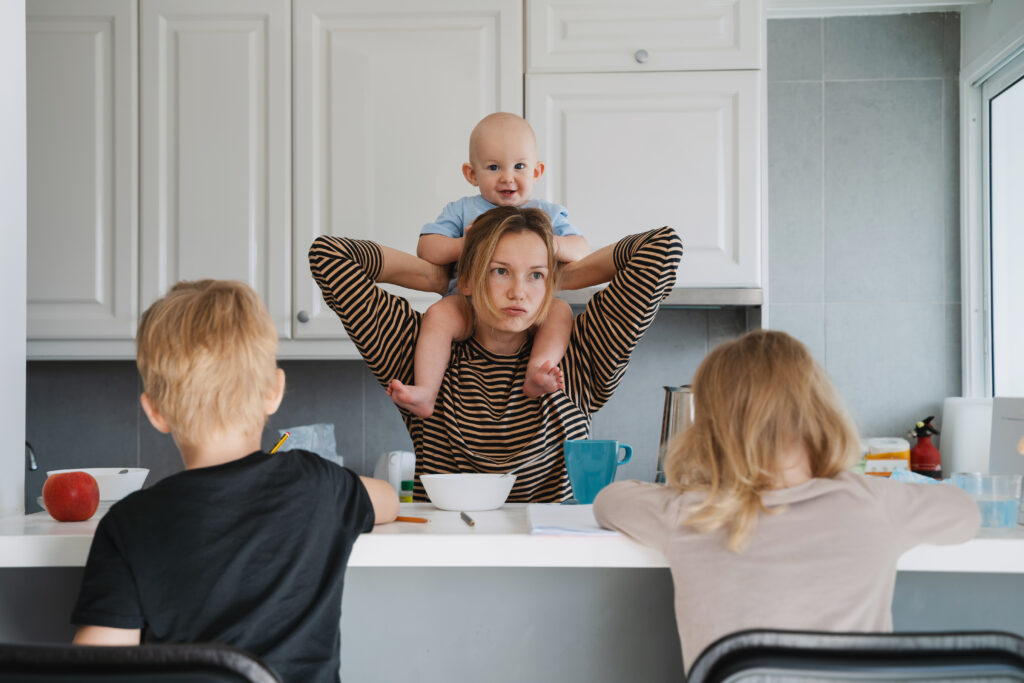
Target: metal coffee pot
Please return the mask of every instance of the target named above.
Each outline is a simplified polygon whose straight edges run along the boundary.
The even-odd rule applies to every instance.
[[[655,482],[662,483],[666,481],[664,469],[665,454],[669,445],[674,438],[683,431],[693,422],[694,412],[693,396],[690,384],[680,386],[665,386],[665,401]]]

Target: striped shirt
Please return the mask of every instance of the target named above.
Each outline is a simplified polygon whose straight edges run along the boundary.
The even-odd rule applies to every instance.
[[[422,419],[400,408],[416,452],[415,500],[427,500],[419,478],[422,474],[460,472],[506,472],[524,462],[537,459],[519,472],[508,502],[558,502],[571,498],[572,493],[562,454],[562,441],[589,437],[592,415],[608,401],[626,371],[631,352],[653,320],[659,306],[673,284],[682,249],[681,239],[667,227],[623,238],[614,246],[613,257],[616,273],[607,287],[597,292],[574,321],[569,345],[560,365],[566,389],[538,398],[527,397],[522,390],[533,340],[512,355],[499,355],[485,349],[473,338],[453,343],[451,356],[431,417]],[[338,314],[348,334],[380,384],[386,387],[392,379],[413,383],[413,357],[422,317],[407,301],[375,285],[382,267],[382,253],[374,242],[326,236],[316,238],[309,252],[310,267],[328,305]]]

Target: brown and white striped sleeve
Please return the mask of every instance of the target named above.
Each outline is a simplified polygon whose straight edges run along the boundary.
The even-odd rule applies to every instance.
[[[630,355],[654,319],[661,302],[675,283],[677,267],[683,252],[682,240],[672,228],[664,227],[622,238],[614,247],[613,256],[616,271],[610,284],[593,296],[583,312],[576,317],[563,365],[567,395],[586,415],[595,412],[607,402],[619,384],[628,366]]]
[[[395,377],[405,383],[413,382],[413,357],[422,314],[414,310],[405,298],[390,294],[375,284],[382,268],[382,254],[378,244],[368,241],[320,235],[313,243],[309,252],[310,269],[328,305],[340,318],[348,335],[381,385],[386,386]]]

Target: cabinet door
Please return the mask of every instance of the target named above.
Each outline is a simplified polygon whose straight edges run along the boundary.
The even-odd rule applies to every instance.
[[[288,0],[143,0],[141,8],[141,116],[142,306],[147,306],[177,281],[210,278],[235,279],[251,285],[266,303],[281,337],[290,336],[290,17]]]
[[[113,339],[132,340],[137,322],[137,214],[136,17],[134,0],[29,0],[26,6],[27,33],[28,271],[27,331],[29,340]]]
[[[409,0],[380,0],[370,3],[347,0],[295,0],[295,203],[294,282],[297,338],[340,338],[345,332],[333,312],[328,309],[310,275],[306,254],[314,237],[323,234],[370,239],[414,254],[420,227],[436,218],[445,203],[476,191],[462,177],[461,164],[468,159],[468,136],[474,124],[485,115],[500,110],[522,113],[522,9],[518,0],[445,0],[426,4]],[[422,310],[438,296],[395,289]]]
[[[756,71],[682,73],[527,75],[527,116],[537,132],[541,158],[548,165],[535,194],[567,206],[572,222],[579,226],[593,247],[611,243],[623,235],[665,225],[675,227],[682,236],[685,253],[676,278],[678,287],[760,287],[760,257],[761,73]]]
[[[763,0],[567,0],[526,0],[528,45],[527,73],[571,72],[757,69],[762,67]]]

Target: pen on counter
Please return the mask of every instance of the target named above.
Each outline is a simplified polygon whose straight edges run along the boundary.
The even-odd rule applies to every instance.
[[[471,526],[475,526],[475,521],[468,515],[464,511],[460,513],[460,517],[467,525]]]
[[[418,523],[426,523],[430,521],[425,518],[420,517],[402,516],[397,516],[394,520],[399,522]]]
[[[271,454],[275,453],[290,436],[290,432],[285,431],[281,437],[278,441],[269,452]]]

